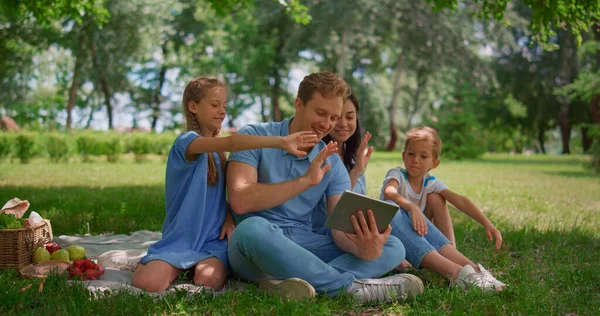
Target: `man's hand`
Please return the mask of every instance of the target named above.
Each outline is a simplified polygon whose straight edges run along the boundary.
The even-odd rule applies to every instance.
[[[299,157],[303,157],[307,155],[306,151],[301,151],[300,148],[311,148],[318,143],[318,139],[317,135],[313,132],[309,131],[302,131],[304,132],[299,132],[283,137],[282,148],[291,154],[295,155]]]
[[[418,235],[423,236],[427,234],[427,224],[424,216],[419,207],[413,204],[410,209],[409,211],[413,226]]]
[[[309,182],[310,186],[314,186],[319,184],[323,178],[326,172],[330,171],[331,165],[329,164],[323,166],[326,158],[337,152],[337,142],[330,142],[318,155],[313,161],[311,165],[304,176]]]
[[[377,228],[376,221],[373,213],[371,210],[367,210],[368,221],[365,217],[362,211],[358,211],[356,214],[351,216],[351,221],[356,234],[345,233],[346,237],[356,245],[358,250],[358,257],[364,260],[373,260],[380,257],[385,243],[389,237],[392,230],[390,224],[383,233],[380,233]]]
[[[499,250],[501,246],[503,239],[502,241],[502,236],[500,231],[496,229],[493,225],[489,225],[485,227],[485,232],[489,241],[493,241],[493,239],[496,239],[495,246],[496,250]]]

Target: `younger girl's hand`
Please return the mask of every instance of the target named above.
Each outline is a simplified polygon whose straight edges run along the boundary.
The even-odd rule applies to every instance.
[[[423,214],[417,206],[416,205],[409,210],[409,211],[413,226],[418,235],[423,236],[427,234],[427,224],[425,218]]]
[[[225,221],[222,227],[221,233],[219,239],[220,240],[225,239],[223,238],[227,237],[228,243],[230,239],[235,228],[235,222],[230,212],[231,211],[227,211],[227,216]]]
[[[318,143],[318,137],[314,132],[310,131],[302,131],[304,132],[299,132],[283,137],[283,141],[282,148],[291,154],[295,155],[299,157],[303,157],[308,154],[304,151],[299,150],[304,149],[312,147]]]
[[[492,240],[496,238],[495,245],[496,250],[499,250],[501,246],[503,239],[502,241],[502,236],[500,231],[496,229],[493,225],[489,226],[485,226],[485,232],[487,237],[489,241],[494,241]]]

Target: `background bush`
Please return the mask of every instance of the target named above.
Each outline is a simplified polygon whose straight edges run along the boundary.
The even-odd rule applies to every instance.
[[[120,135],[111,134],[104,139],[104,143],[103,147],[108,161],[114,163],[119,161],[121,155],[124,151],[123,142]]]
[[[100,156],[105,154],[105,144],[104,135],[98,133],[90,132],[84,132],[77,136],[77,147],[78,151],[82,158],[82,162],[90,162],[92,156]]]
[[[0,132],[0,161],[9,157],[13,154],[13,150],[16,144],[15,142],[16,140],[16,135],[15,133],[5,132]]]
[[[591,148],[589,149],[589,153],[591,156],[591,165],[590,163],[592,169],[595,173],[600,174],[600,124],[597,124],[589,126],[590,136],[594,141]]]
[[[153,153],[154,144],[153,143],[154,137],[150,135],[152,134],[133,133],[129,139],[128,145],[128,149],[134,154],[134,158],[136,162],[142,162],[147,159],[147,155]]]
[[[73,142],[72,137],[62,134],[56,133],[52,133],[47,135],[45,140],[46,150],[51,161],[56,162],[67,162],[73,154]]]
[[[29,163],[31,159],[37,156],[40,152],[40,146],[39,141],[40,137],[39,134],[28,132],[19,132],[16,137],[15,142],[15,155],[19,158],[21,163],[25,164]]]

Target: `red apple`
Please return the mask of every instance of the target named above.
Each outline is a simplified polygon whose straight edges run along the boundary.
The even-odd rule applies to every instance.
[[[62,249],[58,244],[54,242],[50,242],[45,245],[46,250],[51,254],[56,251]]]

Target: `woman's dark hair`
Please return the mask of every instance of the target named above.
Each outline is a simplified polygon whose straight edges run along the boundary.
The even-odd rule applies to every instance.
[[[359,121],[358,119],[359,105],[358,101],[354,93],[351,93],[347,100],[352,102],[356,108],[357,115],[356,116],[356,129],[354,133],[345,141],[343,145],[344,151],[344,155],[342,159],[347,170],[350,171],[354,167],[356,159],[356,154],[360,145],[362,137],[361,136],[361,131]],[[329,134],[322,139],[326,144],[333,140]]]

